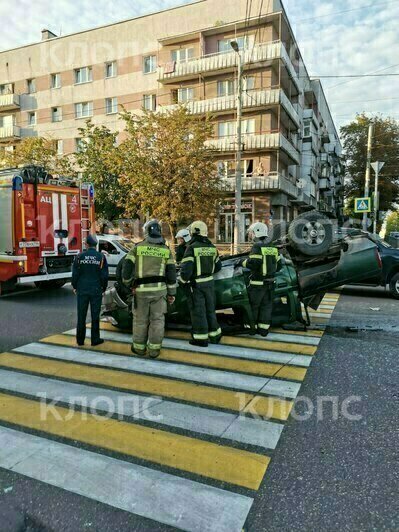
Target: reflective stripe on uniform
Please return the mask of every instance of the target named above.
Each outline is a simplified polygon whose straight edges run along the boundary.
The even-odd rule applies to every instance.
[[[249,258],[252,259],[258,259],[262,260],[263,259],[263,255],[253,254],[254,255],[249,255]]]
[[[250,285],[261,286],[263,286],[264,282],[262,281],[257,281],[251,280],[250,283]]]
[[[221,335],[222,333],[222,332],[221,328],[219,328],[215,331],[213,331],[209,332],[209,336],[212,337],[216,337]]]
[[[189,257],[182,258],[184,259],[180,262],[182,263],[189,262],[194,262],[194,257],[189,256]]]
[[[208,282],[213,280],[213,276],[208,276],[210,277],[200,278],[196,278],[196,282],[199,283]]]
[[[267,324],[259,323],[257,324],[258,328],[264,329],[268,329],[270,328],[270,324]]]
[[[136,349],[140,351],[144,351],[146,349],[146,345],[144,344],[133,343],[133,348]]]
[[[193,333],[193,338],[196,340],[208,340],[208,334],[199,334]]]
[[[165,283],[158,283],[154,286],[150,285],[143,285],[139,286],[136,288],[136,292],[146,292],[159,291],[166,290],[166,286]]]
[[[162,344],[154,344],[148,343],[148,349],[154,350],[157,351],[161,349],[162,348]]]

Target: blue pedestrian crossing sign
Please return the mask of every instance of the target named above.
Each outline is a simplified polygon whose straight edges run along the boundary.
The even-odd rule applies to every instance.
[[[360,198],[355,198],[355,212],[358,213],[371,212],[371,198],[369,197],[362,197]]]

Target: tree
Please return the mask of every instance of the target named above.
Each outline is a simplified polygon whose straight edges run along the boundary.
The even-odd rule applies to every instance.
[[[121,145],[123,164],[123,172],[121,180],[127,187],[126,214],[133,214],[139,209],[142,214],[157,218],[167,224],[172,235],[180,223],[187,222],[197,218],[208,219],[215,211],[216,202],[220,197],[219,179],[212,156],[213,151],[206,147],[205,141],[212,136],[213,126],[209,118],[202,118],[192,115],[182,106],[173,111],[162,113],[145,112],[141,117],[124,112],[122,116],[126,124],[127,140]]]
[[[343,140],[343,144],[347,178],[346,195],[349,201],[348,207],[353,210],[354,198],[364,196],[368,128],[370,123],[374,123],[374,130],[372,150],[372,161],[379,161],[386,162],[379,177],[380,210],[386,211],[392,208],[399,198],[399,122],[390,118],[384,118],[380,116],[368,117],[364,114],[359,114],[355,120],[346,126],[342,127],[340,132]],[[374,173],[371,169],[370,192],[374,192]]]
[[[399,232],[399,211],[395,211],[397,212],[393,212],[387,217],[386,228],[386,235],[388,235],[388,237],[391,232]]]
[[[119,179],[121,168],[121,160],[120,151],[117,145],[117,133],[111,131],[105,126],[96,126],[89,119],[84,127],[79,129],[80,137],[80,149],[75,155],[78,166],[82,173],[82,180],[89,181],[95,186],[95,201],[96,213],[98,217],[111,221],[118,219],[125,212],[124,199],[126,192],[122,184]]]
[[[36,165],[44,167],[47,172],[55,176],[69,176],[75,173],[72,161],[70,156],[58,154],[56,145],[52,139],[41,137],[28,137],[19,142],[13,151],[3,151],[0,156],[3,167],[14,167],[24,165]]]

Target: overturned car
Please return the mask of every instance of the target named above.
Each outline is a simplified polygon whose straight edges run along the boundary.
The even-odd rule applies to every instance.
[[[357,283],[367,278],[381,276],[381,259],[376,245],[364,234],[335,238],[334,222],[313,210],[297,218],[290,224],[287,231],[277,224],[269,237],[269,242],[279,248],[282,255],[282,267],[276,276],[272,325],[282,325],[297,322],[305,326],[310,325],[308,308],[317,309],[326,292],[345,284]],[[235,322],[238,331],[245,325],[255,329],[254,323],[247,293],[250,272],[242,267],[242,259],[248,255],[244,254],[222,257],[222,270],[215,275],[215,286],[217,311],[228,311],[229,323]],[[115,287],[108,289],[104,296],[102,316],[119,328],[130,329],[132,325],[131,305],[129,299],[129,295],[123,287],[116,283]],[[168,320],[177,323],[187,323],[189,314],[185,291],[178,288],[175,302],[168,310]]]

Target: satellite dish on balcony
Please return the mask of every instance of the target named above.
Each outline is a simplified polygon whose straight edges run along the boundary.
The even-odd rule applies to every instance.
[[[302,178],[298,180],[296,184],[297,184],[297,187],[301,189],[305,188],[306,184],[306,180]]]

